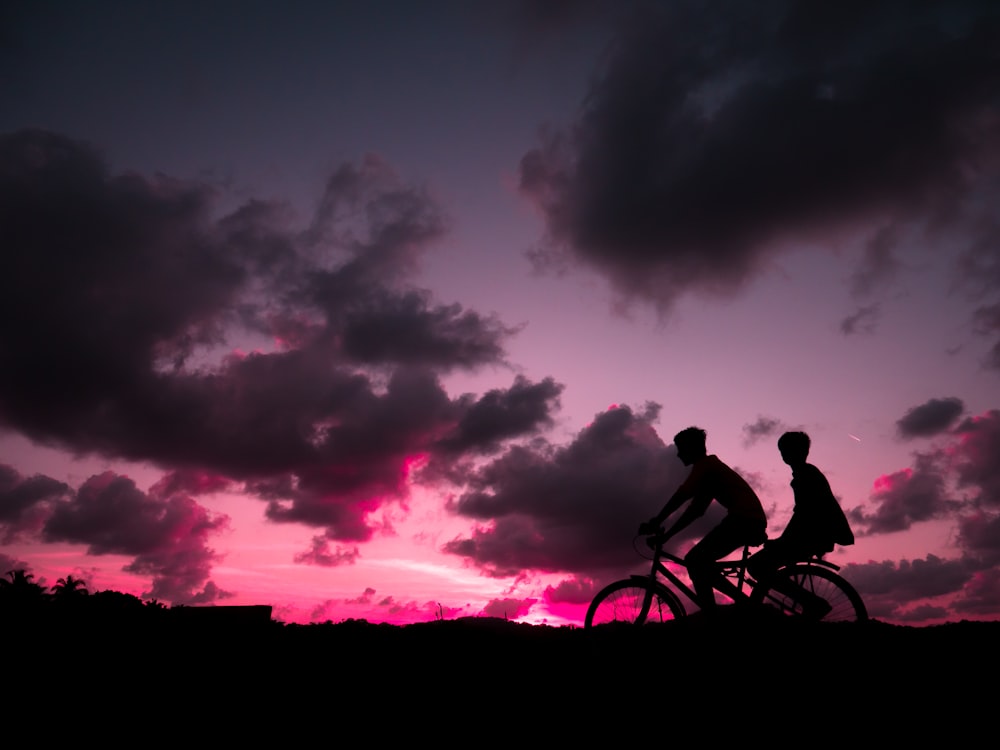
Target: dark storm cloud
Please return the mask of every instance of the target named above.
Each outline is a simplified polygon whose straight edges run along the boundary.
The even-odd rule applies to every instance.
[[[6,544],[12,543],[23,535],[28,536],[38,532],[51,510],[51,504],[69,495],[71,491],[68,485],[43,475],[24,477],[12,467],[0,463],[0,541]]]
[[[207,602],[228,596],[208,580],[212,566],[219,558],[207,545],[208,539],[228,527],[228,517],[211,513],[184,493],[159,495],[143,493],[129,477],[108,472],[90,478],[79,489],[73,498],[56,504],[43,529],[43,538],[49,542],[68,542],[86,545],[89,555],[121,554],[134,558],[123,569],[128,572],[151,577],[153,586],[143,596],[184,604]]]
[[[930,437],[946,431],[953,426],[964,410],[964,403],[960,398],[953,397],[931,399],[926,402],[907,411],[905,415],[896,422],[897,434],[903,438]]]
[[[470,537],[452,540],[446,550],[466,557],[491,573],[510,576],[526,570],[561,571],[594,578],[609,570],[619,572],[639,561],[631,545],[638,522],[656,513],[688,472],[652,428],[660,408],[652,403],[639,412],[620,406],[599,414],[567,447],[555,448],[545,443],[515,446],[471,476],[468,490],[453,503],[454,513],[484,522]]]
[[[540,145],[522,157],[520,187],[545,213],[548,255],[568,254],[604,272],[623,295],[644,297],[667,309],[684,291],[733,292],[765,266],[769,244],[792,239],[806,241],[859,220],[893,227],[918,217],[938,230],[957,221],[970,225],[984,214],[965,199],[986,190],[1000,137],[994,116],[1000,71],[996,53],[1000,12],[994,2],[932,2],[912,4],[886,0],[872,3],[740,2],[679,2],[642,5],[594,81],[577,121],[567,131],[547,131]],[[894,271],[894,244],[886,238],[872,246],[854,288],[863,290]]]
[[[442,304],[407,284],[428,246],[446,233],[448,221],[424,188],[406,184],[374,154],[336,169],[326,184],[316,215],[298,230],[286,205],[253,200],[218,218],[212,191],[202,184],[108,172],[99,152],[90,145],[48,132],[24,131],[0,136],[0,243],[4,248],[4,273],[0,275],[0,423],[31,438],[72,450],[153,463],[173,472],[155,492],[196,494],[242,480],[266,501],[269,518],[323,527],[328,540],[362,540],[372,536],[370,516],[384,500],[403,500],[407,475],[417,461],[470,448],[480,455],[549,424],[561,386],[519,380],[481,399],[447,396],[439,377],[457,368],[505,364],[505,340],[516,331],[457,304]]]

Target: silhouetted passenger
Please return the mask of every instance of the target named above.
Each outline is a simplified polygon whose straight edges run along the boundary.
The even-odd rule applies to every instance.
[[[811,443],[809,436],[803,432],[786,432],[778,439],[778,448],[784,462],[792,468],[791,486],[794,494],[794,509],[791,519],[779,537],[766,542],[763,548],[752,556],[748,562],[748,571],[758,581],[763,582],[783,565],[804,561],[816,556],[820,557],[832,551],[836,544],[849,545],[854,543],[854,536],[848,521],[825,476],[817,467],[807,461]],[[825,606],[819,605],[820,612]]]
[[[684,465],[692,467],[690,474],[657,515],[640,525],[639,534],[654,534],[665,519],[690,499],[689,505],[666,533],[664,541],[680,531],[705,512],[714,498],[727,511],[727,515],[686,553],[685,560],[700,607],[710,611],[715,605],[714,586],[721,578],[714,566],[715,562],[745,545],[759,546],[766,538],[766,516],[759,498],[744,478],[713,454],[707,454],[705,430],[695,427],[689,427],[675,435],[674,440],[678,457]]]

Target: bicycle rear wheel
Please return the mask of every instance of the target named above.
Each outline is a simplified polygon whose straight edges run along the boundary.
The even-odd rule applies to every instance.
[[[787,566],[778,570],[770,587],[756,586],[751,595],[751,601],[774,607],[786,615],[811,617],[826,622],[859,622],[868,620],[867,609],[861,597],[851,585],[834,571],[820,566],[804,563]],[[830,607],[825,613],[826,606],[820,605],[818,613],[816,605],[820,600]],[[802,590],[806,591],[805,595],[797,595]]]
[[[588,609],[585,620],[585,628],[612,623],[622,623],[639,625],[665,622],[684,616],[685,612],[683,606],[677,597],[666,587],[641,578],[631,578],[618,581],[608,585],[595,596]]]

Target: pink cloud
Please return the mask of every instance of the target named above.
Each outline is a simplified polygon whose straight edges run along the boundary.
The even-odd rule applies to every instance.
[[[80,487],[73,498],[56,504],[44,527],[43,536],[46,541],[86,544],[90,555],[121,554],[133,557],[123,570],[152,577],[152,589],[142,595],[177,603],[205,602],[229,596],[208,580],[212,566],[219,558],[207,544],[211,537],[227,528],[229,517],[211,513],[184,493],[164,495],[142,493],[128,477],[107,472],[90,478]]]
[[[487,616],[501,618],[507,620],[515,620],[528,614],[531,610],[533,606],[539,600],[532,598],[521,600],[517,599],[508,598],[504,599],[495,599],[490,601],[483,609],[483,614]]]

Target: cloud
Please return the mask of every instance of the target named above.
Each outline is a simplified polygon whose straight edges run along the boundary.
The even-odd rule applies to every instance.
[[[959,520],[956,544],[968,554],[990,565],[1000,565],[1000,515],[979,511],[964,517]]]
[[[450,505],[453,512],[480,523],[470,536],[457,538],[445,545],[446,551],[463,556],[493,575],[514,575],[527,570],[575,573],[591,579],[618,573],[640,561],[632,545],[638,523],[656,513],[687,473],[671,448],[664,444],[652,427],[660,412],[657,404],[649,404],[640,411],[621,405],[598,414],[567,446],[556,448],[541,440],[529,445],[516,445],[469,476],[469,487]]]
[[[965,418],[947,433],[952,440],[929,451],[914,454],[913,466],[882,476],[875,480],[871,501],[876,507],[872,513],[861,507],[851,509],[852,520],[868,527],[868,533],[884,533],[908,528],[914,522],[980,512],[991,514],[1000,510],[1000,471],[996,459],[1000,446],[1000,411],[990,410],[978,415]],[[911,410],[898,423],[901,432],[910,435],[943,433],[965,409],[958,399],[938,399]]]
[[[544,592],[545,601],[552,604],[566,604],[585,605],[590,603],[598,591],[592,580],[573,578],[561,581],[555,586],[547,586]]]
[[[951,605],[956,612],[967,615],[994,616],[1000,611],[1000,569],[996,568],[976,572],[963,589],[962,593]]]
[[[576,121],[563,130],[548,128],[520,163],[520,191],[541,209],[546,221],[545,246],[535,257],[572,259],[606,274],[623,298],[649,300],[665,311],[688,291],[732,295],[766,267],[776,246],[790,239],[801,245],[848,227],[865,227],[873,239],[853,287],[862,293],[889,278],[898,266],[893,236],[913,222],[938,235],[959,225],[968,229],[984,219],[1000,135],[993,116],[1000,73],[994,55],[998,19],[995,7],[982,2],[930,3],[899,13],[899,4],[887,0],[860,5],[791,3],[748,6],[728,2],[643,4],[596,75]]]
[[[954,397],[932,399],[907,411],[905,415],[896,422],[897,432],[904,439],[919,437],[930,437],[945,431],[951,427],[964,411],[964,404],[961,399]]]
[[[931,454],[917,454],[914,467],[905,469],[878,477],[874,483],[871,501],[876,508],[870,513],[862,505],[847,511],[851,524],[866,530],[867,534],[889,533],[909,529],[913,523],[951,517],[961,506],[960,502],[952,498],[948,490],[948,476],[937,455]]]
[[[380,522],[373,516],[384,502],[404,502],[413,468],[426,464],[463,466],[467,456],[484,456],[550,425],[562,386],[547,378],[535,384],[521,377],[483,397],[449,397],[440,379],[455,370],[506,366],[505,342],[518,330],[460,305],[442,303],[410,283],[425,252],[448,231],[448,219],[426,188],[404,182],[385,161],[373,153],[332,171],[314,215],[299,228],[283,203],[250,200],[221,217],[211,188],[196,182],[110,173],[96,147],[55,133],[27,130],[0,136],[0,239],[5,249],[5,273],[0,278],[0,423],[34,440],[75,452],[150,463],[171,472],[153,492],[169,496],[244,487],[262,499],[269,519],[320,527],[326,540],[357,542],[369,539]],[[6,531],[14,530],[14,500],[8,501]],[[313,560],[327,560],[323,549],[313,550]]]
[[[1000,462],[996,461],[1000,453],[1000,410],[993,409],[982,414],[963,420],[953,431],[959,442],[952,447],[949,453],[957,478],[957,483],[960,488],[972,493],[972,502],[979,507],[1000,510]]]
[[[5,544],[10,544],[22,538],[30,538],[40,531],[51,511],[52,504],[66,497],[72,492],[68,485],[43,475],[24,477],[12,467],[0,463],[0,540]]]
[[[914,523],[936,520],[953,523],[953,544],[962,554],[958,560],[945,560],[929,554],[926,561],[845,565],[844,574],[855,584],[878,615],[901,620],[916,619],[921,604],[910,606],[922,598],[955,595],[932,606],[947,608],[947,614],[997,615],[1000,611],[1000,596],[996,596],[996,583],[1000,562],[1000,473],[995,458],[1000,448],[1000,412],[993,410],[966,419],[947,433],[952,441],[925,453],[914,453],[914,466],[877,478],[869,504],[847,511],[852,523],[867,534],[890,533],[910,528]],[[918,427],[930,422],[944,429],[962,412],[961,404],[928,402],[927,413],[912,420]]]
[[[874,332],[881,315],[880,304],[873,304],[859,307],[856,311],[842,320],[840,324],[840,330],[845,335],[851,335],[861,333],[866,334],[870,334]]]
[[[968,581],[974,569],[965,560],[948,560],[929,554],[923,559],[861,563],[852,563],[843,567],[842,573],[864,597],[892,594],[901,601],[934,597],[956,592]]]
[[[861,594],[871,617],[898,620],[915,620],[920,615],[946,620],[952,612],[950,604],[974,578],[976,567],[973,562],[965,559],[946,560],[931,554],[922,559],[847,564],[839,571]],[[999,608],[994,601],[994,610]]]
[[[559,407],[558,399],[565,387],[548,378],[539,383],[532,383],[522,376],[517,376],[509,390],[493,389],[477,400],[462,399],[468,406],[452,434],[440,441],[436,448],[448,453],[472,451],[486,453],[497,451],[505,440],[538,432],[542,428],[552,426],[551,412]]]
[[[184,604],[207,602],[230,596],[208,580],[212,565],[219,557],[207,544],[210,538],[228,528],[229,517],[209,512],[184,493],[162,495],[142,493],[130,478],[109,471],[89,478],[71,498],[56,502],[41,532],[45,542],[67,542],[87,545],[88,555],[118,554],[133,557],[123,570],[152,577],[151,589],[142,596]]]
[[[196,496],[225,491],[232,488],[232,482],[225,477],[198,470],[182,470],[169,472],[161,477],[149,490],[150,494],[155,497],[164,498],[180,493]]]
[[[32,565],[8,554],[0,552],[0,576],[10,580],[7,573],[17,570],[21,570],[30,571]]]
[[[970,616],[993,617],[1000,613],[1000,569],[982,565],[978,560],[968,557],[947,561],[934,555],[927,555],[925,559],[876,562],[845,565],[841,572],[855,587],[864,598],[871,616],[902,621],[924,622],[928,619],[944,620]]]
[[[743,435],[743,442],[745,446],[751,446],[764,439],[773,436],[782,428],[780,420],[771,417],[759,416],[755,422],[744,425],[742,429]]]
[[[532,598],[522,600],[506,598],[504,599],[494,599],[487,603],[483,610],[483,614],[487,616],[513,620],[528,614],[537,600]]]
[[[984,305],[974,310],[974,328],[977,333],[983,336],[994,336],[998,339],[987,355],[983,365],[989,369],[1000,370],[1000,303]]]
[[[885,284],[897,275],[902,266],[894,253],[900,240],[896,226],[881,227],[866,245],[863,260],[851,278],[851,292],[856,297],[864,297],[870,294],[874,288]]]
[[[310,549],[306,552],[295,555],[294,562],[299,563],[311,564],[326,567],[333,567],[354,564],[360,555],[358,547],[348,548],[336,546],[335,550],[331,551],[328,540],[321,536],[314,536]]]
[[[303,523],[326,528],[327,538],[342,541],[366,541],[376,528],[368,519],[383,501],[404,500],[409,490],[409,480],[433,482],[440,478],[441,470],[431,469],[425,474],[410,471],[424,461],[432,468],[457,459],[460,466],[463,451],[475,456],[488,453],[504,441],[531,434],[550,423],[550,412],[555,408],[561,387],[547,381],[537,386],[519,377],[509,391],[498,389],[478,399],[463,397],[451,400],[438,379],[430,371],[396,369],[382,394],[362,394],[341,412],[341,421],[334,427],[317,432],[314,457],[299,462],[293,473],[249,481],[246,488],[267,501],[267,516],[274,521]]]
[[[311,622],[321,622],[330,620],[330,613],[342,613],[346,610],[356,613],[352,619],[377,621],[392,624],[406,624],[437,619],[450,619],[467,614],[462,608],[445,607],[435,602],[402,601],[390,595],[378,597],[375,589],[367,586],[362,594],[354,598],[326,600],[312,609],[309,618]]]

